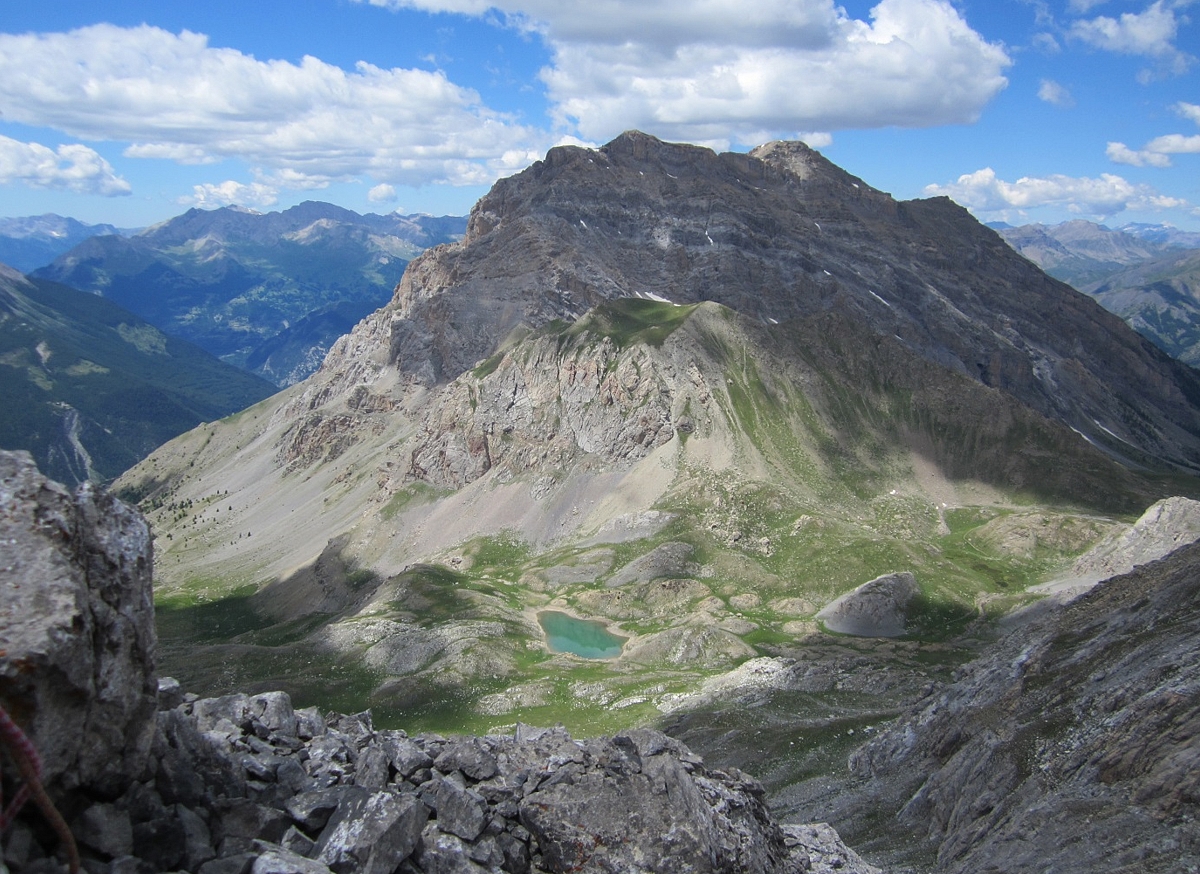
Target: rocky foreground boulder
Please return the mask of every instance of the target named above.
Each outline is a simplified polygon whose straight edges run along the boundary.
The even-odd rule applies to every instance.
[[[109,795],[124,792],[130,777],[144,769],[150,751],[157,690],[154,669],[155,628],[151,586],[152,550],[150,530],[139,513],[112,497],[85,485],[74,493],[40,475],[29,453],[0,452],[0,702],[11,716],[37,736],[45,783],[54,792],[85,788]]]
[[[73,494],[42,478],[26,453],[0,453],[0,689],[3,789],[6,802],[33,788],[33,799],[2,829],[0,874],[191,872],[198,874],[289,874],[532,872],[878,872],[846,848],[827,825],[781,826],[770,815],[760,783],[739,771],[709,769],[680,742],[652,729],[633,729],[608,738],[577,741],[563,729],[520,726],[510,736],[448,737],[374,728],[369,712],[347,715],[295,708],[283,692],[201,699],[153,673],[152,543],[144,519],[121,503],[86,487]]]
[[[70,795],[62,801],[89,871],[189,871],[201,874],[312,872],[556,872],[577,871],[682,872],[801,872],[826,869],[870,871],[825,828],[780,826],[770,818],[759,783],[741,772],[709,770],[679,742],[651,729],[636,729],[608,738],[578,741],[561,729],[519,727],[513,735],[481,737],[407,736],[403,731],[375,729],[369,713],[323,715],[314,708],[295,710],[282,692],[197,700],[165,682],[162,709],[156,716],[153,764],[122,796],[108,799]],[[28,817],[13,827],[4,856],[13,873],[60,870],[49,860],[37,822]]]

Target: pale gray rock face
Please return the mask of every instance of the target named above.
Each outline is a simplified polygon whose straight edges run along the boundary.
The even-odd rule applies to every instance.
[[[882,874],[882,870],[864,861],[861,857],[842,842],[836,831],[826,823],[783,826],[785,841],[789,847],[801,847],[809,856],[811,874],[846,874],[850,872],[857,874]]]
[[[153,735],[157,693],[153,656],[155,644],[151,582],[152,547],[149,529],[141,515],[112,497],[85,486],[73,494],[42,476],[27,453],[0,452],[0,703],[27,732],[42,755],[46,782],[53,792],[83,787],[116,794],[145,769]]]
[[[252,874],[331,874],[331,869],[319,862],[309,859],[280,847],[264,846],[253,862],[251,870]]]
[[[1136,521],[1131,529],[1107,539],[1078,559],[1073,566],[1072,572],[1081,577],[1104,579],[1132,571],[1135,567],[1161,558],[1175,550],[1200,538],[1200,502],[1184,497],[1172,497],[1155,503]]]
[[[844,803],[864,820],[848,830],[865,842],[869,823],[885,819],[898,825],[894,836],[915,835],[937,854],[936,872],[1111,872],[1195,871],[1200,863],[1200,710],[1196,704],[1200,680],[1200,545],[1192,544],[1126,575],[1107,580],[1080,597],[1011,632],[992,652],[962,669],[956,682],[927,697],[916,709],[851,756],[850,771],[864,781]]]
[[[860,586],[830,603],[817,614],[817,618],[831,631],[863,637],[898,637],[906,632],[906,610],[912,600],[920,591],[913,573],[901,572],[881,576]]]
[[[610,587],[618,587],[635,582],[645,582],[664,577],[697,576],[700,571],[700,566],[691,560],[694,549],[690,544],[679,542],[668,542],[657,547],[649,553],[636,559],[620,569],[606,584]]]
[[[653,730],[636,730],[593,745],[587,750],[601,767],[579,768],[571,780],[556,779],[526,795],[520,806],[521,822],[535,837],[547,871],[645,871],[664,872],[723,871],[756,872],[806,870],[791,861],[781,831],[768,817],[761,786],[743,774],[706,773],[684,745]]]
[[[675,431],[671,413],[674,394],[667,365],[648,349],[619,350],[609,338],[563,353],[558,338],[531,341],[527,356],[505,356],[479,385],[463,379],[448,388],[437,405],[423,416],[418,439],[409,459],[409,475],[443,488],[459,488],[499,466],[513,472],[552,468],[580,454],[594,455],[615,466],[638,460],[673,438]]]
[[[1066,602],[1089,590],[1098,583],[1117,575],[1129,573],[1136,568],[1162,558],[1200,538],[1200,502],[1186,497],[1176,496],[1158,501],[1148,508],[1133,525],[1109,535],[1077,559],[1066,574],[1051,581],[1030,587],[1030,591],[1050,595],[1049,601]],[[1045,608],[1046,604],[1034,606],[1027,615],[1035,615]],[[1026,613],[1018,613],[1012,618],[1018,622],[1025,617]]]
[[[389,874],[412,853],[430,813],[414,795],[384,792],[377,792],[358,797],[348,804],[341,806],[323,832],[314,850],[319,861],[338,874],[361,872],[365,874]]]

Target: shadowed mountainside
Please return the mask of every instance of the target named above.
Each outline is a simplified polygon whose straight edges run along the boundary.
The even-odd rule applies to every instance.
[[[223,363],[190,343],[168,336],[127,311],[103,299],[52,282],[30,279],[0,264],[0,448],[29,450],[48,474],[73,485],[88,480],[111,480],[167,440],[202,423],[229,415],[274,393],[272,384]]]

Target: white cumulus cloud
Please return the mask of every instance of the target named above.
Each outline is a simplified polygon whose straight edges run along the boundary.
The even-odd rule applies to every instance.
[[[192,195],[179,198],[179,204],[208,209],[232,205],[269,207],[278,201],[278,189],[271,185],[262,182],[244,183],[228,180],[218,184],[208,183],[194,186]]]
[[[519,154],[526,164],[541,154],[537,134],[484,106],[477,92],[452,84],[442,73],[413,69],[384,69],[362,62],[349,71],[308,56],[298,62],[260,60],[233,49],[210,46],[206,36],[186,31],[176,34],[151,26],[127,28],[101,24],[64,33],[0,35],[0,110],[6,120],[57,129],[82,138],[130,142],[126,156],[167,159],[195,165],[235,157],[303,186],[305,179],[315,179],[317,186],[367,173],[377,181],[413,185],[437,182],[472,184],[489,182]]]
[[[583,4],[550,0],[368,0],[375,5],[480,15],[488,8],[497,8],[518,26],[541,35],[552,51],[552,63],[541,72],[559,124],[586,139],[603,141],[629,128],[639,128],[660,136],[723,147],[734,141],[752,145],[766,132],[775,137],[799,130],[831,130],[895,125],[914,127],[970,122],[1007,83],[1004,72],[1011,62],[1005,50],[971,29],[948,0],[882,0],[872,9],[869,22],[852,18],[833,0],[767,0],[750,4],[737,0],[597,0]]]
[[[812,148],[817,149],[828,148],[833,142],[833,137],[831,133],[827,132],[802,132],[797,134],[795,138],[803,142]]]
[[[1167,71],[1178,75],[1186,71],[1194,59],[1175,45],[1180,20],[1176,14],[1175,4],[1160,0],[1156,0],[1141,12],[1125,12],[1118,17],[1102,16],[1073,22],[1069,31],[1070,35],[1096,48],[1123,54],[1152,57],[1163,63]]]
[[[1149,166],[1163,168],[1171,166],[1171,159],[1166,155],[1147,150],[1135,150],[1131,149],[1123,143],[1117,142],[1108,142],[1106,149],[1106,156],[1115,163],[1119,163],[1139,167]]]
[[[397,198],[397,193],[395,187],[386,183],[381,183],[369,189],[368,196],[368,200],[373,203],[383,203],[394,202]]]
[[[1150,152],[1164,155],[1175,154],[1191,154],[1200,153],[1200,135],[1187,136],[1180,134],[1169,134],[1153,138],[1146,146],[1146,150]]]
[[[1056,174],[1045,177],[1022,177],[1011,183],[1000,179],[990,167],[960,176],[954,183],[926,186],[926,196],[947,196],[973,211],[985,213],[1015,209],[1026,210],[1041,207],[1059,207],[1078,213],[1106,217],[1128,210],[1174,209],[1187,206],[1187,201],[1158,194],[1151,186],[1131,183],[1115,174],[1101,174],[1100,178],[1076,177]]]
[[[116,174],[113,167],[93,149],[80,144],[65,144],[53,149],[39,143],[27,143],[0,135],[0,185],[18,183],[37,188],[64,189],[83,194],[96,194],[104,196],[130,195],[131,187],[127,181]]]
[[[1037,96],[1043,101],[1062,108],[1069,108],[1075,105],[1074,98],[1066,87],[1053,80],[1043,79],[1040,83]]]
[[[1174,106],[1175,110],[1182,116],[1189,119],[1200,126],[1200,105],[1192,104],[1181,101]]]
[[[1140,150],[1129,149],[1125,144],[1117,142],[1109,142],[1107,150],[1108,157],[1115,162],[1138,166],[1150,166],[1163,168],[1172,166],[1170,155],[1200,153],[1200,135],[1187,135],[1175,133],[1157,137],[1151,140]],[[1174,105],[1175,111],[1182,116],[1200,125],[1200,106],[1183,102]]]

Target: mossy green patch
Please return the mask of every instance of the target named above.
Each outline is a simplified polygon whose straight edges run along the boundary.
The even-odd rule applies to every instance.
[[[906,611],[906,638],[926,641],[943,641],[948,640],[962,633],[970,622],[977,618],[979,612],[973,607],[941,593],[930,595],[922,593],[913,599]]]
[[[278,647],[241,644],[222,644],[210,646],[183,648],[168,645],[160,653],[160,669],[163,674],[177,677],[186,689],[203,697],[227,694],[233,690],[250,693],[278,690],[287,691],[296,707],[316,706],[323,711],[332,710],[349,713],[359,712],[368,706],[372,692],[384,678],[380,673],[363,667],[358,660],[309,648]]]
[[[174,641],[185,640],[199,642],[228,641],[240,635],[270,627],[273,621],[254,610],[250,600],[256,589],[252,584],[237,588],[223,597],[213,600],[199,600],[184,593],[160,596],[156,600],[156,621],[159,637]]]
[[[380,578],[378,574],[368,569],[358,568],[351,569],[347,567],[346,578],[346,583],[353,590],[363,590],[379,582]]]
[[[624,349],[639,343],[658,347],[687,320],[697,305],[676,305],[672,303],[634,298],[625,298],[606,302],[598,306],[565,331],[564,336],[573,337],[588,334],[608,337],[618,349]]]
[[[464,551],[471,557],[471,576],[491,576],[515,582],[520,577],[531,558],[532,551],[529,545],[512,532],[502,532],[494,536],[478,539],[469,543]]]
[[[411,617],[413,621],[425,628],[431,628],[455,619],[473,618],[478,610],[470,597],[471,592],[476,590],[475,581],[467,575],[436,564],[418,564],[408,569],[393,580],[399,597],[391,606],[398,614]]]
[[[476,379],[483,379],[494,373],[499,367],[505,356],[505,352],[501,351],[491,356],[475,367],[471,372]]]
[[[380,516],[386,521],[391,521],[398,514],[409,508],[433,502],[442,494],[438,489],[422,481],[418,480],[407,484],[392,495],[388,502],[380,509]]]
[[[790,643],[794,641],[794,636],[778,630],[770,628],[761,627],[742,636],[742,640],[759,650],[761,654],[769,654],[763,647],[769,647],[773,645]]]

